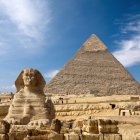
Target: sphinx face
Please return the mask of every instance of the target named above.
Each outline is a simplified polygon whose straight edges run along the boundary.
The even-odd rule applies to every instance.
[[[23,76],[23,81],[25,86],[28,87],[35,87],[37,83],[36,73],[37,72],[32,69],[25,69],[22,76]]]

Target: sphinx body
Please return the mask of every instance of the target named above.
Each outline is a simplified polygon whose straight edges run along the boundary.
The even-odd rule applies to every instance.
[[[6,120],[10,123],[17,124],[23,124],[21,125],[27,124],[31,121],[42,119],[46,119],[50,120],[53,119],[54,115],[51,114],[53,114],[50,110],[50,106],[51,108],[52,104],[50,101],[50,105],[47,105],[45,102],[46,99],[44,94],[43,89],[45,85],[45,81],[43,77],[39,71],[33,69],[27,68],[22,71],[15,82],[16,88],[17,88],[17,92],[14,97],[12,104],[10,106],[8,114],[5,119]],[[47,107],[49,106],[49,108]]]

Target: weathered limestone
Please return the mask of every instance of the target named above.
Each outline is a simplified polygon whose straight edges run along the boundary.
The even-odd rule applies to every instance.
[[[37,136],[33,136],[24,138],[24,140],[48,140],[48,135],[41,135]]]
[[[84,122],[83,130],[88,133],[97,134],[99,133],[98,126],[98,120],[94,120],[88,119],[89,120],[85,121]]]
[[[47,119],[39,119],[38,121],[34,120],[35,121],[30,121],[28,124],[29,129],[30,128],[35,128],[33,129],[37,128],[41,128],[40,129],[44,127],[45,127],[49,128],[50,126],[50,121]]]
[[[77,134],[64,134],[64,140],[79,140],[80,138],[81,137]]]
[[[42,135],[33,136],[29,136],[25,138],[23,139],[25,140],[65,140],[62,138],[64,138],[63,134],[49,133],[51,134],[46,135],[48,134]]]
[[[9,138],[8,134],[0,134],[0,140],[9,140]]]
[[[8,133],[10,128],[10,124],[7,122],[3,120],[1,120],[0,123],[0,134],[4,134]]]
[[[103,140],[122,140],[122,136],[119,134],[103,134]]]
[[[136,136],[136,140],[140,140],[140,134],[139,132]]]
[[[119,130],[117,124],[118,126],[118,122],[114,120],[107,120],[99,119],[98,121],[99,125],[98,123],[99,127],[99,132],[102,133],[112,133],[117,134]]]
[[[97,134],[83,134],[82,136],[82,140],[104,140],[102,136],[103,135]]]
[[[87,119],[89,120],[78,121],[76,122],[75,127],[75,128],[79,128],[84,132],[86,132],[92,134],[100,134],[98,133],[107,134],[117,134],[119,130],[118,127],[118,121],[112,120],[100,119],[96,120],[98,119],[94,120],[96,119]],[[76,129],[77,131],[75,132],[78,132],[78,129]]]
[[[12,98],[13,100],[14,94],[12,92],[10,93],[0,93],[0,104],[6,104],[10,102],[11,102]]]
[[[65,140],[63,138],[63,134],[60,134],[52,133],[48,135],[48,140]]]
[[[25,132],[21,132],[15,131],[17,132],[13,132],[9,134],[9,140],[22,140],[26,137],[27,133]]]
[[[79,95],[80,94],[91,94],[95,96],[100,96],[121,95],[139,95],[140,93],[140,86],[129,73],[107,49],[106,47],[99,39],[96,35],[92,35],[82,46],[80,49],[76,54],[60,71],[46,86],[45,88],[45,92],[47,93],[64,95],[73,94]]]
[[[52,116],[51,110],[50,110],[53,105],[52,102],[49,102],[50,104],[45,103],[45,96],[43,90],[43,89],[45,85],[45,81],[43,77],[39,71],[34,69],[28,68],[22,71],[15,82],[16,88],[17,88],[17,92],[14,97],[12,104],[10,106],[8,114],[5,119],[6,120],[13,124],[27,124],[31,121],[33,120],[46,119],[50,120],[53,119],[54,115]],[[48,107],[49,105],[49,109]]]
[[[57,119],[53,119],[51,124],[51,128],[50,129],[58,133],[60,133],[62,124],[61,125],[61,121]]]

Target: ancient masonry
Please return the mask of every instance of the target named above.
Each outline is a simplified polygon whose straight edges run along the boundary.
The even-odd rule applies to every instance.
[[[25,68],[27,69],[22,70],[15,82],[16,87],[17,91],[15,94],[9,109],[8,113],[4,119],[0,121],[0,140],[94,140],[122,140],[122,134],[119,133],[118,121],[114,120],[106,119],[94,119],[90,118],[79,120],[73,121],[75,120],[68,121],[58,120],[55,116],[55,111],[52,100],[49,96],[46,101],[43,89],[45,85],[45,81],[42,75],[38,70],[30,68]]]
[[[45,91],[46,93],[57,94],[85,94],[89,93],[98,96],[119,95],[132,95],[139,94],[140,92],[140,86],[129,73],[108,50],[106,46],[99,39],[96,35],[92,35],[82,46],[80,49],[76,54],[60,71],[46,86]]]

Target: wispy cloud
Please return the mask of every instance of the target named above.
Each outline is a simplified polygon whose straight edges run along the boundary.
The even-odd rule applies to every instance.
[[[8,86],[1,86],[0,89],[1,91],[0,92],[7,92],[5,93],[10,92],[15,92],[15,85],[12,85]]]
[[[18,45],[19,43],[21,47],[34,46],[39,46],[42,41],[44,37],[44,30],[47,30],[48,24],[50,21],[51,20],[50,11],[48,4],[48,0],[4,0],[0,0],[0,16],[1,14],[0,20],[0,24],[2,28],[5,28],[5,30],[4,34],[8,34],[11,38],[13,38],[15,42],[18,42]],[[8,28],[9,30],[7,31],[6,29]]]
[[[59,71],[60,70],[53,70],[51,71],[47,72],[49,73],[44,74],[44,77],[48,80],[52,79]]]
[[[136,16],[130,16],[132,17],[128,18],[128,23],[124,24],[122,29],[120,33],[131,34],[131,37],[127,38],[129,39],[120,40],[118,44],[118,46],[120,46],[119,50],[118,50],[113,53],[114,55],[124,66],[129,67],[138,63],[140,63],[140,20],[139,15],[134,15]]]
[[[140,14],[137,15],[129,16],[127,20],[126,19],[126,24],[125,22],[121,29],[122,34],[123,33],[127,33],[131,32],[140,33]]]

